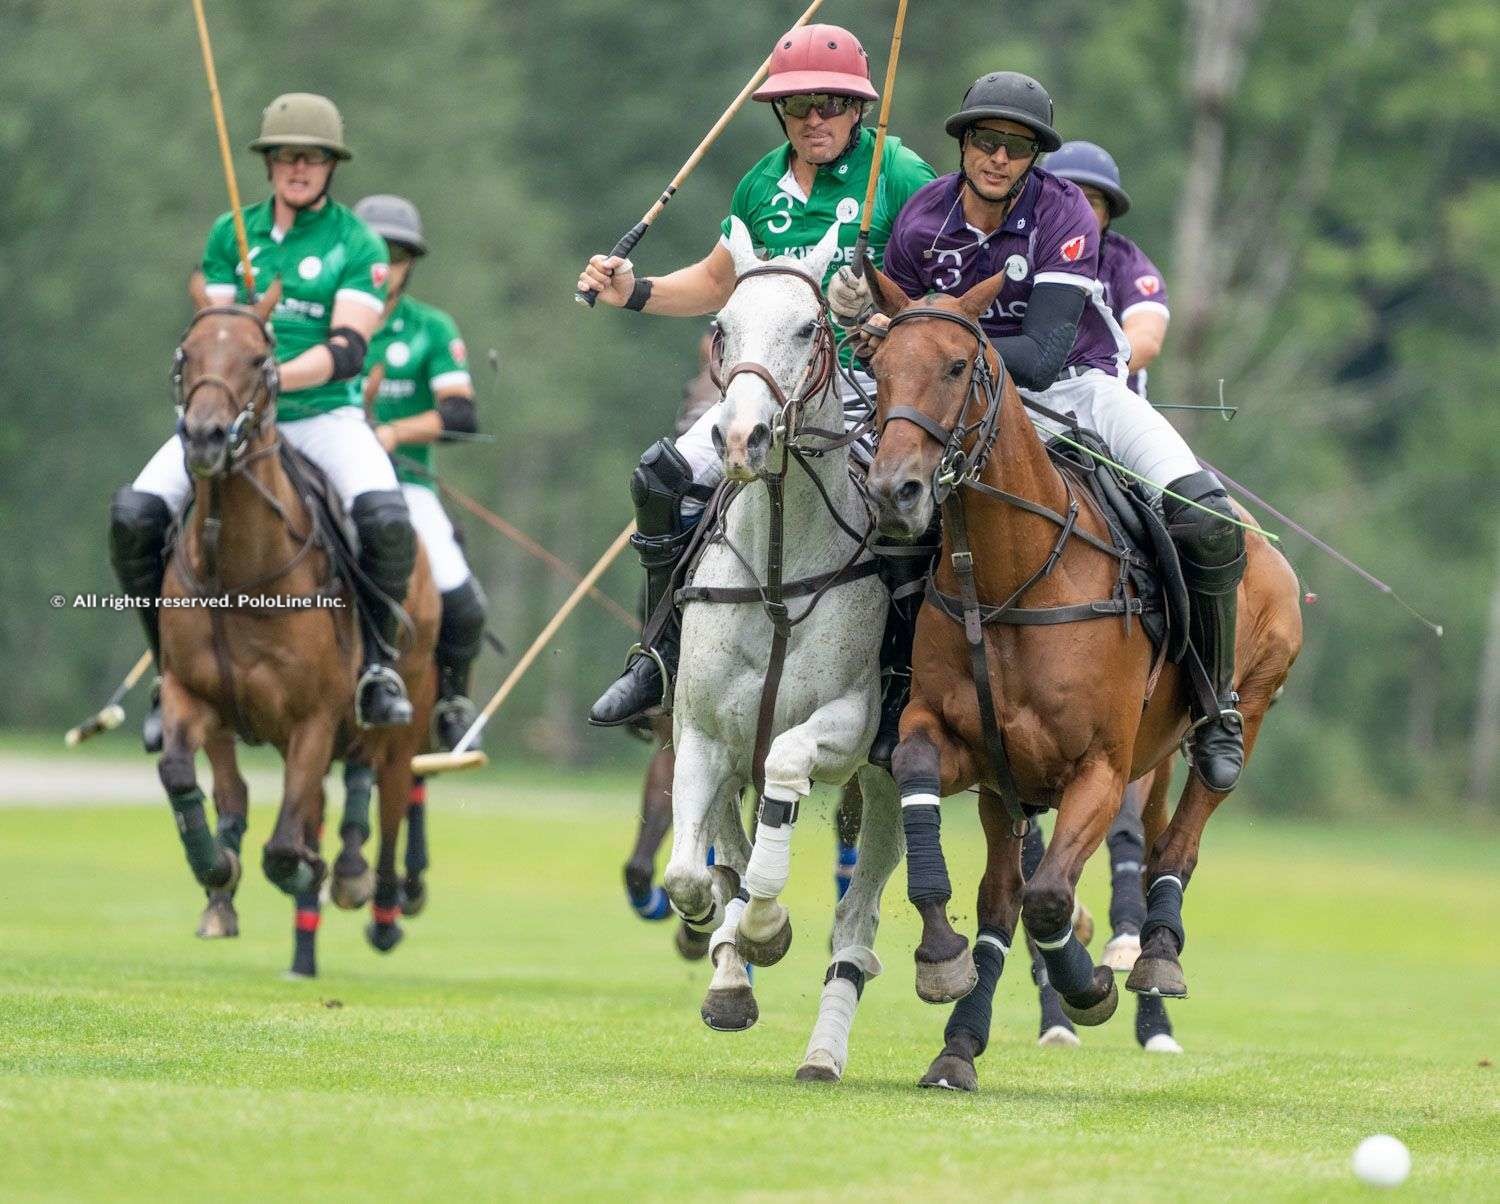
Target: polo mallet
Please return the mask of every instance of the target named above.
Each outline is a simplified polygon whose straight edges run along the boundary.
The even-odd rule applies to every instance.
[[[202,0],[192,0],[204,65],[233,218],[237,242],[243,269],[245,283],[252,298],[255,294],[255,282],[248,241],[231,153],[207,25]]]
[[[65,746],[71,748],[96,735],[119,727],[124,721],[125,713],[121,704],[124,697],[139,681],[151,665],[152,655],[148,648],[113,692],[105,706],[89,719],[69,730],[64,737]]]
[[[773,58],[769,54],[753,76],[714,124],[693,153],[678,171],[661,195],[639,222],[620,238],[610,253],[611,257],[625,258],[638,243],[681,185],[695,168],[728,123],[766,76]],[[575,300],[579,303],[594,308],[599,293],[592,290],[575,291]],[[792,27],[796,28],[806,24],[821,6],[824,0],[814,0]]]
[[[853,270],[856,278],[862,278],[872,222],[874,202],[881,170],[893,90],[900,50],[908,0],[900,0],[895,21],[879,111],[876,138],[854,254]]]
[[[600,558],[579,583],[522,656],[452,752],[421,754],[412,758],[412,772],[423,776],[463,769],[482,767],[489,760],[483,750],[470,750],[472,745],[486,724],[503,703],[567,618],[619,555],[635,532],[635,523],[631,522],[620,533]]]

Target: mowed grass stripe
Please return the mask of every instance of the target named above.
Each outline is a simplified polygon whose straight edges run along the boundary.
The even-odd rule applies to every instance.
[[[914,999],[910,959],[916,936],[899,873],[889,891],[879,945],[888,970],[865,991],[847,1081],[829,1090],[791,1082],[814,1017],[826,951],[833,846],[824,798],[800,825],[790,900],[797,935],[785,965],[757,975],[763,1022],[746,1035],[710,1034],[696,1017],[707,974],[670,952],[670,924],[644,925],[626,910],[619,878],[639,788],[632,778],[501,773],[434,785],[432,902],[394,954],[381,959],[362,942],[363,917],[325,910],[319,982],[282,982],[290,951],[290,904],[259,877],[258,851],[273,818],[266,799],[255,800],[238,941],[203,944],[190,935],[202,897],[193,889],[165,807],[0,810],[0,1194],[7,1198],[299,1198],[584,1196],[893,1199],[944,1193],[1030,1199],[1356,1199],[1347,1156],[1368,1132],[1395,1131],[1413,1147],[1412,1197],[1500,1198],[1500,1078],[1477,1063],[1500,1055],[1491,916],[1495,903],[1492,833],[1253,823],[1227,812],[1212,824],[1187,905],[1189,1000],[1172,1006],[1186,1057],[1146,1058],[1132,1042],[1133,1001],[1075,1052],[1035,1050],[1035,1007],[1023,957],[1007,967],[977,1097],[918,1092],[912,1085],[940,1044],[945,1012]],[[944,822],[965,926],[982,857],[971,806],[950,802]],[[1084,894],[1104,927],[1106,874],[1094,864]]]

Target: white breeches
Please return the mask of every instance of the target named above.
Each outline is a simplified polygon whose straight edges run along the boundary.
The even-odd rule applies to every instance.
[[[719,417],[722,402],[709,407],[688,430],[676,439],[675,446],[692,468],[695,484],[716,486],[723,476],[722,460],[712,441],[712,431]],[[845,430],[869,418],[871,414],[862,398],[839,373],[834,379],[844,408]],[[869,433],[850,447],[850,454],[867,467],[873,454],[873,433]],[[855,373],[861,387],[872,400],[875,396],[875,382],[868,374],[856,368]],[[683,509],[690,511],[697,508],[697,503],[688,502]]]
[[[394,490],[399,487],[394,469],[359,407],[346,406],[321,414],[277,425],[280,434],[322,470],[347,509],[358,496],[374,490]],[[155,454],[134,481],[134,488],[161,497],[175,515],[183,511],[192,493],[192,484],[186,468],[182,441],[174,434]]]
[[[434,491],[424,486],[407,482],[402,484],[401,489],[407,501],[411,522],[427,553],[435,585],[440,593],[445,593],[462,585],[470,578],[471,572],[456,538],[453,526]]]
[[[1094,431],[1104,439],[1119,462],[1160,489],[1182,477],[1202,470],[1200,465],[1180,433],[1145,398],[1130,391],[1125,381],[1098,370],[1091,370],[1076,377],[1063,377],[1042,393],[1021,389],[1021,393],[1060,413],[1072,413],[1080,425]],[[1033,419],[1047,436],[1064,430],[1055,423],[1032,414]]]

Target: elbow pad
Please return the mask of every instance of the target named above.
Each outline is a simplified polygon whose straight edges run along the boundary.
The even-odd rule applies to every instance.
[[[332,330],[326,344],[333,360],[333,371],[329,381],[337,381],[350,379],[359,374],[363,367],[368,349],[367,339],[358,331],[348,326],[340,326]]]
[[[1033,288],[1020,334],[995,340],[996,349],[1019,386],[1036,391],[1044,390],[1056,381],[1076,340],[1078,327],[1087,297],[1084,291],[1071,285],[1046,282]]]
[[[441,420],[444,433],[454,432],[465,434],[473,434],[478,432],[477,413],[473,396],[454,395],[438,399],[436,407]]]

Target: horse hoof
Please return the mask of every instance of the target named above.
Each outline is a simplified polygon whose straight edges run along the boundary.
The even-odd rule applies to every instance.
[[[789,914],[786,914],[780,929],[769,938],[763,941],[750,938],[741,926],[737,931],[735,945],[739,956],[750,965],[768,967],[776,964],[786,955],[792,940],[792,929]]]
[[[428,903],[429,892],[424,880],[419,877],[410,877],[404,881],[401,887],[400,904],[403,916],[410,918],[420,914]]]
[[[679,955],[689,962],[701,960],[708,955],[711,933],[701,933],[691,927],[684,922],[680,922],[674,935],[674,945]]]
[[[330,886],[330,897],[335,906],[344,910],[355,910],[364,907],[373,896],[375,876],[373,867],[366,865],[364,871],[350,876],[341,875],[336,864],[335,871]]]
[[[365,933],[369,944],[378,952],[387,953],[394,949],[404,937],[404,931],[398,923],[385,924],[372,921],[366,925]]]
[[[1126,982],[1127,989],[1135,993],[1170,998],[1186,998],[1188,994],[1186,982],[1180,964],[1174,960],[1158,957],[1144,956],[1137,960]]]
[[[1095,966],[1092,987],[1095,992],[1103,992],[1094,1002],[1081,1005],[1070,1002],[1068,998],[1059,994],[1060,1004],[1065,1015],[1076,1025],[1097,1026],[1107,1021],[1116,1011],[1119,999],[1113,972],[1104,966]]]
[[[916,961],[916,992],[923,1001],[935,1004],[955,1002],[970,993],[979,982],[971,951],[967,946],[957,956],[938,962]]]
[[[936,1058],[919,1081],[919,1087],[944,1089],[952,1091],[973,1092],[978,1090],[977,1070],[972,1062],[951,1054],[943,1053]]]
[[[1095,931],[1094,918],[1089,910],[1081,901],[1075,900],[1072,922],[1072,927],[1074,934],[1082,945],[1086,946],[1090,944]]]
[[[1038,1039],[1037,1043],[1040,1048],[1075,1048],[1081,1046],[1081,1040],[1071,1028],[1060,1024],[1049,1027]]]
[[[1134,966],[1140,955],[1141,947],[1139,935],[1132,933],[1119,933],[1106,944],[1101,956],[1101,962],[1117,973],[1128,973]]]
[[[707,993],[700,1010],[701,1017],[708,1027],[716,1031],[730,1032],[743,1031],[753,1026],[758,1020],[758,1007],[751,986],[727,988],[711,988]]]
[[[796,1071],[795,1080],[801,1082],[824,1082],[835,1083],[840,1081],[842,1076],[841,1070],[832,1054],[822,1048],[810,1052]]]
[[[1144,1052],[1155,1054],[1180,1054],[1184,1052],[1183,1048],[1170,1033],[1157,1033],[1148,1038],[1143,1045]]]
[[[317,976],[315,970],[306,970],[300,969],[295,966],[282,973],[283,980],[293,982],[314,980]]]
[[[239,937],[239,930],[237,916],[232,900],[232,896],[226,891],[214,891],[209,893],[209,901],[201,915],[196,931],[196,936],[202,939],[223,939]]]

